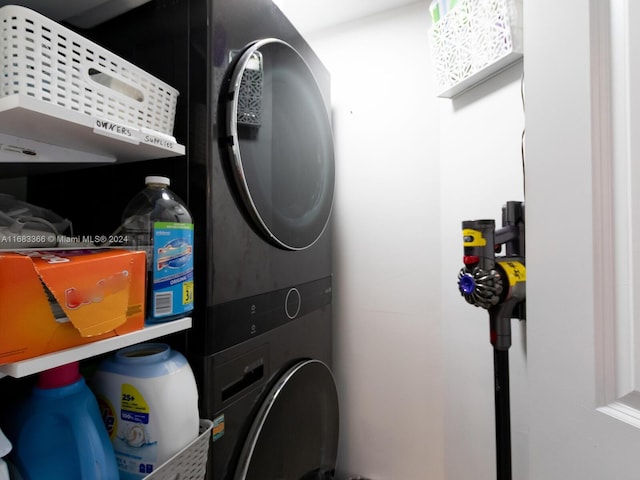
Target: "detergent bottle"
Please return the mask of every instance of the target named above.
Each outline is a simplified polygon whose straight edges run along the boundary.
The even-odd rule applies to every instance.
[[[91,386],[98,399],[103,417],[113,445],[120,472],[120,480],[138,480],[152,473],[166,461],[196,439],[199,433],[198,390],[191,367],[184,356],[164,343],[144,343],[121,349],[101,362],[92,379]]]
[[[77,361],[39,373],[37,384],[27,399],[19,405],[11,419],[7,434],[13,445],[12,459],[24,480],[118,480],[118,470],[114,451],[100,414],[97,400],[79,372]]]

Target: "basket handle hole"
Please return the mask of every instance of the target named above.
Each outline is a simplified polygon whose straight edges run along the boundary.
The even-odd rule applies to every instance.
[[[136,101],[141,102],[145,101],[143,92],[135,87],[116,78],[106,73],[94,68],[89,68],[88,72],[89,78],[98,84],[124,95]]]

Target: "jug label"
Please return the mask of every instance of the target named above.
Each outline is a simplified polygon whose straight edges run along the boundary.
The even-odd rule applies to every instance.
[[[193,285],[193,245],[194,229],[193,224],[165,222],[154,222],[154,251],[152,271],[153,278],[152,309],[151,316],[158,318],[186,313],[193,310]]]
[[[117,415],[112,403],[105,397],[100,394],[97,398],[99,409],[108,434],[110,439],[113,440],[117,432],[118,425],[117,422]]]
[[[121,387],[120,406],[120,414],[117,420],[116,434],[113,443],[119,470],[133,475],[148,474],[152,472],[158,456],[157,445],[153,426],[150,422],[150,410],[147,402],[142,394],[132,385],[124,383]]]
[[[121,419],[124,420],[136,423],[147,424],[149,423],[149,408],[142,395],[132,386],[128,384],[122,384],[121,411]]]

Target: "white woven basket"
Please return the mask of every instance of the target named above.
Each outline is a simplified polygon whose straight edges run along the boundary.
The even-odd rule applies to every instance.
[[[450,11],[434,24],[430,31],[431,49],[434,65],[436,84],[440,97],[450,98],[477,84],[522,58],[523,44],[522,0],[460,0]]]
[[[200,419],[200,425],[199,436],[186,447],[160,466],[156,471],[149,475],[144,477],[144,480],[202,480],[205,478],[209,447],[211,442],[213,422],[206,419]]]
[[[27,96],[91,116],[139,128],[143,127],[165,134],[172,135],[178,91],[137,67],[61,25],[30,9],[14,5],[0,7],[0,98],[16,94]]]

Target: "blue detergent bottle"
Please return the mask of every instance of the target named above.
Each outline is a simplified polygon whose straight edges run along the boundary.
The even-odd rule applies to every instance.
[[[24,480],[118,480],[118,469],[113,448],[99,411],[97,400],[79,372],[79,364],[75,362],[40,373],[38,381],[27,400],[18,406],[17,411],[10,422],[9,436],[14,446],[12,456],[14,462]]]

